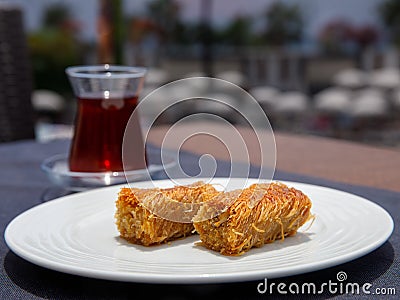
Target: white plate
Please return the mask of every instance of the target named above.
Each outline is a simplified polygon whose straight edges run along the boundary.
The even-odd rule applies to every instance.
[[[290,182],[285,183],[303,191],[310,197],[313,203],[312,211],[317,216],[311,227],[307,224],[300,229],[297,235],[250,251],[240,257],[228,257],[195,245],[199,238],[194,236],[176,241],[160,246],[146,247],[130,244],[120,239],[114,223],[115,202],[120,186],[104,188],[67,196],[42,204],[23,213],[14,219],[6,228],[5,239],[11,250],[21,257],[37,265],[62,272],[96,278],[124,281],[155,283],[209,283],[243,281],[265,278],[273,278],[298,274],[322,269],[350,261],[369,253],[384,243],[392,233],[393,221],[389,214],[379,206],[363,198],[337,190],[312,185]],[[171,180],[157,181],[159,187],[172,186]],[[227,184],[227,178],[216,178],[212,183]],[[137,182],[134,186],[143,187],[150,187],[150,182]],[[249,185],[256,180],[248,180]],[[241,179],[230,179],[237,180],[238,186]]]

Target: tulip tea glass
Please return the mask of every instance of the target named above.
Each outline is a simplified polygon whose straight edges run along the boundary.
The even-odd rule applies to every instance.
[[[70,172],[119,172],[124,170],[133,170],[146,168],[146,161],[145,148],[137,113],[133,114],[138,102],[138,98],[143,84],[146,71],[144,68],[124,66],[105,65],[68,67],[66,71],[77,100],[77,110],[75,118],[74,134],[70,150],[69,161]],[[124,134],[128,122],[134,122],[130,134],[133,141],[133,156],[124,162],[122,158],[122,149]],[[137,119],[129,121],[131,116]]]

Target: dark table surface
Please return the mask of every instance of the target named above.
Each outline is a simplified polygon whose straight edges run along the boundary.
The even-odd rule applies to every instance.
[[[67,152],[67,141],[59,141],[42,144],[32,141],[0,144],[0,229],[1,233],[0,246],[1,267],[0,276],[0,299],[88,299],[93,298],[97,299],[124,298],[129,299],[149,297],[155,299],[263,299],[270,295],[257,293],[257,286],[262,280],[239,283],[188,285],[161,285],[117,282],[87,278],[57,272],[40,267],[23,260],[10,251],[3,238],[5,228],[12,219],[25,210],[42,203],[43,196],[52,185],[40,169],[41,162],[51,155]],[[321,185],[342,190],[362,196],[380,205],[390,213],[395,223],[395,229],[389,240],[376,250],[365,256],[345,264],[323,270],[300,275],[276,279],[268,282],[291,284],[314,283],[318,285],[336,280],[337,273],[341,271],[346,272],[348,281],[361,284],[370,283],[372,293],[378,288],[382,291],[394,291],[400,295],[400,242],[399,231],[400,193],[393,191],[337,182],[310,176],[286,172],[278,170],[274,179],[297,181]],[[193,169],[197,163],[197,157],[189,153],[183,153],[182,166],[188,170]],[[348,294],[330,293],[326,291],[322,294],[312,296],[318,298],[329,298],[333,297],[344,298],[353,296]],[[227,164],[221,163],[217,173],[219,177],[227,174]],[[377,295],[368,295],[361,293],[357,297],[376,298]],[[256,174],[258,169],[254,166],[251,171]],[[296,295],[295,297],[312,297],[309,295]],[[384,296],[395,300],[396,296]],[[274,297],[281,296],[275,292]]]

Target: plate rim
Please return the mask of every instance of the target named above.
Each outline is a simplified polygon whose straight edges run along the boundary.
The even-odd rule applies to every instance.
[[[289,185],[305,185],[314,188],[333,191],[350,195],[357,198],[361,201],[364,201],[382,213],[388,223],[384,234],[372,244],[337,257],[333,257],[320,261],[308,263],[306,267],[301,265],[285,267],[271,271],[263,273],[259,271],[243,271],[230,273],[216,274],[203,274],[189,275],[172,273],[168,274],[143,274],[135,272],[131,272],[87,269],[87,267],[72,266],[50,260],[34,254],[30,254],[16,243],[11,233],[14,226],[28,215],[47,206],[53,206],[60,202],[71,201],[77,201],[73,199],[87,193],[99,193],[109,190],[117,190],[128,185],[127,183],[94,189],[70,195],[63,196],[54,200],[36,205],[14,217],[7,225],[4,232],[4,239],[9,249],[20,257],[36,265],[52,270],[58,271],[64,273],[92,278],[124,282],[150,283],[161,284],[206,284],[251,281],[265,277],[270,279],[303,274],[324,269],[342,264],[354,260],[372,252],[381,246],[389,239],[393,232],[394,228],[394,222],[392,217],[388,211],[378,204],[364,197],[341,190],[329,187],[295,181],[274,180]],[[160,183],[174,183],[169,179],[134,182],[134,184],[146,184],[147,182]],[[215,177],[216,180],[229,180],[233,178],[221,177]],[[203,178],[187,178],[188,183],[194,180],[200,180]],[[251,181],[260,179],[254,178],[247,178]]]

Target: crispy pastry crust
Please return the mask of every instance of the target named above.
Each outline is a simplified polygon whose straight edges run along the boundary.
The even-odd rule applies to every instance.
[[[269,184],[254,184],[240,192],[234,203],[223,213],[211,219],[194,223],[194,227],[199,234],[203,245],[208,248],[219,252],[225,255],[240,255],[254,247],[260,247],[266,243],[270,243],[278,239],[282,239],[286,236],[290,236],[296,234],[298,228],[312,217],[310,210],[312,205],[310,199],[300,191],[294,188],[290,188],[281,183],[273,183]],[[208,203],[197,212],[200,215],[208,210],[213,208],[207,207]]]
[[[118,196],[116,203],[117,210],[115,214],[116,224],[121,237],[130,242],[147,246],[164,243],[175,239],[193,234],[194,228],[192,223],[182,223],[170,221],[162,218],[154,214],[143,205],[143,201],[147,201],[147,203],[150,207],[161,206],[169,207],[169,204],[159,200],[169,200],[176,202],[191,204],[206,201],[214,195],[218,193],[212,185],[197,182],[189,186],[177,186],[173,188],[163,189],[150,189],[146,190],[138,189],[122,188]]]

